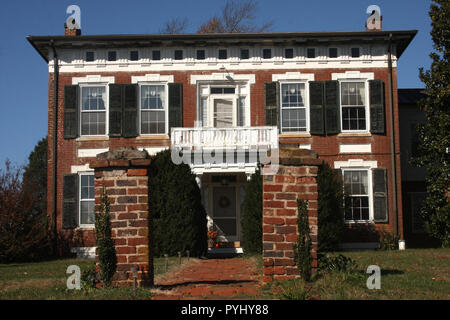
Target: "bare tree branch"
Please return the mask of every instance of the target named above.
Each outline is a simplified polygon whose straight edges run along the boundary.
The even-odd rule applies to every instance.
[[[159,31],[160,34],[178,34],[185,33],[186,29],[188,25],[188,20],[185,16],[185,18],[172,18],[167,21],[163,27]]]

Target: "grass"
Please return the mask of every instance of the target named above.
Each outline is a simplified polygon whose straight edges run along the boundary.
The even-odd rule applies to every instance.
[[[85,300],[105,299],[112,300],[118,299],[122,300],[127,299],[133,299],[133,289],[128,287],[124,288],[116,288],[96,289],[90,288],[79,290],[68,290],[66,286],[67,277],[66,270],[69,265],[78,265],[82,272],[92,266],[94,260],[82,259],[62,259],[58,260],[30,263],[0,264],[0,299],[16,299],[20,300],[27,299],[52,300],[68,299]],[[165,272],[165,262],[164,258],[154,258],[155,276]],[[151,297],[149,290],[142,288],[137,288],[136,295],[136,299],[150,299]],[[178,257],[169,257],[169,271],[178,265]],[[183,258],[182,263],[186,262],[186,258]]]
[[[301,280],[295,280],[275,282],[265,288],[265,293],[269,292],[273,297],[281,299],[308,299],[345,300],[356,299],[360,300],[397,299],[405,300],[407,299],[446,300],[450,299],[450,249],[410,249],[403,251],[374,251],[346,252],[342,254],[354,260],[357,265],[356,270],[348,271],[319,272],[311,283],[305,283]],[[381,269],[381,289],[369,290],[366,285],[367,280],[370,275],[366,272],[368,265],[378,265]]]

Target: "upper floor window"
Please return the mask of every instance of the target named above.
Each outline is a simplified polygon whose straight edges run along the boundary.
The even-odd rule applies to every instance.
[[[160,50],[153,50],[152,53],[152,60],[160,60],[161,58]]]
[[[166,133],[166,86],[162,84],[158,85],[140,85],[140,134],[162,134]]]
[[[108,61],[116,61],[117,57],[117,52],[115,51],[108,51]]]
[[[363,131],[367,130],[367,121],[366,98],[366,91],[365,82],[340,82],[341,100],[341,107],[342,131]]]
[[[205,51],[206,50],[201,49],[203,50],[197,50],[196,52],[196,56],[198,60],[204,60],[206,58]]]
[[[218,58],[222,60],[225,59],[227,59],[227,50],[225,49],[220,49],[218,53]]]
[[[86,54],[86,62],[93,62],[95,57],[94,54],[94,52],[92,51],[87,51]]]
[[[306,95],[305,83],[281,83],[281,132],[303,132],[307,131],[307,118]]]
[[[316,56],[316,52],[315,48],[307,48],[307,58],[315,58]]]
[[[360,49],[357,47],[353,47],[355,48],[351,48],[351,57],[354,58],[359,58],[360,56]]]
[[[135,61],[139,60],[139,55],[137,50],[132,50],[134,51],[130,51],[130,59],[131,61]]]
[[[175,50],[174,53],[174,59],[177,60],[182,60],[183,58],[183,50]]]
[[[272,58],[272,53],[270,48],[265,48],[267,49],[263,49],[263,59],[268,59]]]
[[[241,49],[240,52],[240,59],[247,60],[245,59],[249,59],[249,49]]]
[[[294,56],[294,52],[293,48],[286,48],[285,51],[285,58],[288,59],[292,59]]]
[[[106,121],[107,99],[106,86],[81,86],[81,106],[80,110],[81,114],[81,135],[106,135]]]
[[[338,56],[338,49],[336,48],[329,48],[329,58],[337,58]]]

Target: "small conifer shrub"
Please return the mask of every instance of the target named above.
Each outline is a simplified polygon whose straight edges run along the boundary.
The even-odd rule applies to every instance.
[[[294,245],[294,259],[296,263],[297,267],[302,278],[306,281],[310,281],[312,273],[312,255],[311,257],[312,243],[310,233],[308,218],[308,211],[307,213],[308,202],[304,200],[297,199],[298,213],[297,221],[298,227],[298,234],[297,241]]]

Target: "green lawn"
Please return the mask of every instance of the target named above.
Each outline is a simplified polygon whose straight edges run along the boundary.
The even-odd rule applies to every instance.
[[[68,290],[66,286],[67,277],[66,270],[69,265],[78,265],[82,272],[94,264],[93,260],[83,259],[65,259],[61,260],[57,260],[33,263],[0,264],[0,299],[44,299],[48,300],[59,299],[133,299],[133,288],[90,289],[82,290]],[[165,263],[164,258],[155,258],[155,275],[162,274],[165,270]],[[149,291],[145,289],[138,288],[136,299],[150,299],[151,295]],[[178,265],[178,257],[171,257],[169,260],[169,270]],[[182,262],[186,262],[184,257]]]
[[[353,259],[357,265],[357,270],[353,272],[320,272],[314,281],[307,283],[300,281],[291,281],[276,283],[267,287],[265,291],[279,298],[290,299],[365,299],[441,299],[450,300],[450,249],[409,249],[404,251],[374,251],[346,252],[342,254]],[[366,285],[367,279],[370,275],[366,272],[368,265],[378,265],[381,269],[381,289],[368,290]]]

